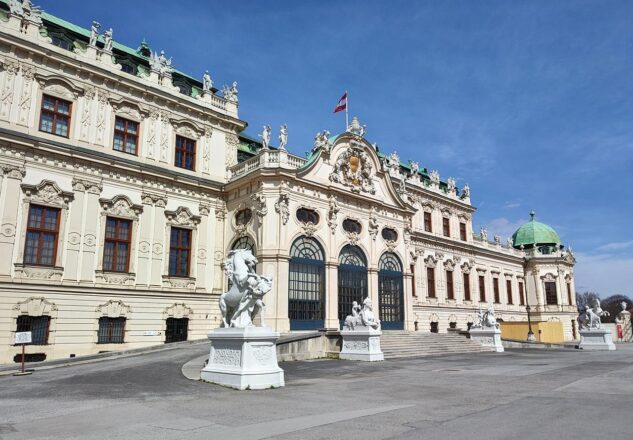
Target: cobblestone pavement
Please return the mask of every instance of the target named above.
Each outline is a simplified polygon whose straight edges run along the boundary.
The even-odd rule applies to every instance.
[[[257,439],[261,438],[294,439],[456,439],[483,438],[487,440],[600,438],[631,439],[628,419],[633,403],[633,345],[618,345],[617,352],[595,352],[540,350],[511,350],[501,354],[483,353],[368,363],[329,360],[283,363],[287,385],[283,389],[240,392],[186,379],[181,372],[182,364],[207,352],[206,346],[200,345],[132,357],[42,371],[24,377],[0,376],[0,439]]]

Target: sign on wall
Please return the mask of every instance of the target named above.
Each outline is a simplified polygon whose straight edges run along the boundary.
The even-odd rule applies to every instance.
[[[15,343],[16,345],[25,344],[30,344],[32,341],[32,332],[28,331],[29,332],[16,332],[15,335]]]

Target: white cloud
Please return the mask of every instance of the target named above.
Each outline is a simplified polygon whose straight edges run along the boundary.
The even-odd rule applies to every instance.
[[[504,217],[492,219],[484,225],[488,231],[488,237],[491,238],[495,235],[498,235],[502,237],[507,237],[511,236],[516,230],[526,222],[526,220],[520,219],[512,221]]]
[[[622,294],[633,297],[633,258],[629,257],[619,257],[608,254],[593,254],[575,253],[577,263],[574,270],[576,289],[578,292],[589,291],[594,291],[598,293],[603,297],[609,296],[615,294]]]
[[[504,206],[504,208],[508,209],[512,209],[520,207],[521,205],[520,203],[512,202],[506,202]]]
[[[630,241],[616,242],[606,244],[598,247],[597,250],[605,252],[622,250],[633,246],[633,240]]]

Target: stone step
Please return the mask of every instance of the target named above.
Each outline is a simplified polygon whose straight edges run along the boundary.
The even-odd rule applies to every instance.
[[[482,347],[477,343],[460,334],[451,333],[445,334],[424,333],[400,331],[396,332],[390,331],[385,331],[381,338],[381,347],[385,357],[389,359],[411,357],[420,357],[434,355],[457,354],[477,352],[490,352],[491,349]]]

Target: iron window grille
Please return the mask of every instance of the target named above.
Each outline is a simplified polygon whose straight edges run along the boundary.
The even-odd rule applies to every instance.
[[[124,343],[124,339],[126,318],[122,317],[115,318],[105,317],[99,318],[98,344],[117,344]]]
[[[188,326],[189,318],[167,318],[166,323],[165,342],[168,343],[187,341],[188,337]]]
[[[40,131],[68,138],[71,116],[72,103],[49,95],[43,95],[41,107],[39,129]]]
[[[35,205],[30,205],[27,227],[24,256],[24,263],[28,264],[48,266],[54,266],[56,261],[60,218],[60,209]]]
[[[32,340],[31,345],[47,345],[48,341],[50,322],[50,316],[32,316],[24,315],[18,317],[16,323],[16,332],[32,332]]]

